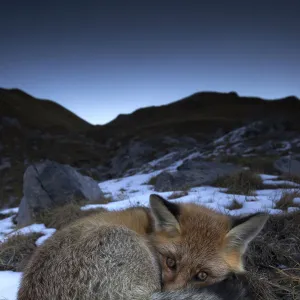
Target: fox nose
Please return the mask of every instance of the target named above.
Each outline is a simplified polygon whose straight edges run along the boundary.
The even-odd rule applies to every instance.
[[[185,279],[181,276],[177,276],[174,280],[167,282],[166,281],[163,285],[163,290],[165,291],[176,290],[184,288],[188,287],[187,286],[187,280]]]

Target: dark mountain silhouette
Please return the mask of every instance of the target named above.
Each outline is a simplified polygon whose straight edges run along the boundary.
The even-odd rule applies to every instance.
[[[15,118],[25,127],[37,129],[45,129],[49,130],[58,129],[58,131],[68,130],[75,131],[84,131],[91,127],[89,123],[80,118],[62,106],[52,101],[48,100],[37,99],[18,89],[0,89],[0,116]]]
[[[115,119],[109,123],[103,126],[96,126],[91,131],[93,137],[97,139],[132,137],[138,134],[141,138],[156,135],[187,135],[192,136],[198,139],[205,138],[207,139],[219,129],[226,132],[252,121],[264,119],[269,119],[281,121],[285,121],[300,131],[300,101],[295,97],[289,97],[270,101],[255,97],[240,97],[235,92],[227,93],[203,92],[194,94],[178,101],[169,104],[156,107],[153,106],[139,109],[132,113],[127,115],[120,115]]]

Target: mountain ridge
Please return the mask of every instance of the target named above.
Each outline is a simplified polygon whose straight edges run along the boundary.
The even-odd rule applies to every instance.
[[[92,125],[78,116],[74,113],[63,106],[52,100],[36,98],[21,90],[17,89],[6,89],[0,88],[0,116],[16,118],[24,125],[30,127],[39,127],[43,129],[60,126],[62,129],[84,131],[91,127]]]
[[[0,89],[0,207],[4,205],[11,206],[18,204],[22,196],[23,175],[26,168],[33,163],[47,159],[72,166],[82,173],[91,176],[99,181],[124,176],[128,170],[139,168],[148,161],[156,159],[173,151],[199,151],[219,154],[238,151],[244,152],[239,145],[227,145],[225,140],[223,150],[215,151],[212,141],[248,124],[258,121],[263,121],[263,125],[248,127],[246,134],[252,137],[255,141],[248,141],[246,136],[240,141],[246,141],[249,148],[265,150],[282,156],[286,152],[283,146],[272,150],[273,144],[285,144],[285,139],[296,138],[300,132],[300,102],[298,98],[291,96],[274,100],[266,100],[256,97],[241,97],[237,93],[199,92],[173,102],[159,106],[153,106],[141,108],[129,114],[121,114],[109,123],[102,125],[94,125],[90,124],[59,104],[50,100],[37,99],[19,89]],[[291,144],[292,149],[298,149],[297,142]],[[265,144],[269,140],[274,142]],[[271,131],[265,129],[271,127]]]

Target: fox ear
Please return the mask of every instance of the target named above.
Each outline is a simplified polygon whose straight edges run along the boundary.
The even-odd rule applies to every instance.
[[[257,213],[248,216],[236,219],[233,219],[232,229],[228,233],[226,236],[227,245],[227,249],[237,251],[240,255],[244,254],[247,248],[249,243],[256,237],[263,228],[269,217],[267,214],[261,213]]]
[[[178,219],[180,213],[180,209],[178,205],[168,201],[156,194],[150,194],[150,205],[151,213],[153,217],[155,226],[155,230],[160,231],[164,231],[171,235],[177,235],[180,231],[180,227]]]

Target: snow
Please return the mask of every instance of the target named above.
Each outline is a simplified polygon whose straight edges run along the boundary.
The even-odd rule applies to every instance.
[[[282,143],[282,147],[277,150],[284,152],[282,151],[285,151],[290,150],[292,147],[290,143],[286,141],[283,141]]]
[[[241,141],[241,140],[243,136],[247,130],[247,127],[244,126],[242,127],[232,131],[229,133],[214,141],[214,144],[217,145],[224,143],[227,141],[231,143],[235,143]]]
[[[273,186],[280,185],[287,185],[296,187],[300,187],[300,185],[294,182],[289,181],[285,180],[264,180],[263,183],[269,185],[275,185]]]
[[[141,174],[130,176],[125,177],[120,179],[115,179],[106,181],[99,184],[99,186],[104,193],[105,194],[109,194],[115,200],[125,200],[119,197],[123,198],[125,193],[125,198],[127,197],[128,200],[132,200],[137,194],[142,195],[148,193],[150,186],[146,183],[153,177],[158,175],[162,171],[156,171],[146,174]]]
[[[6,209],[0,211],[0,214],[5,214],[18,213],[19,208],[17,206],[16,208],[12,208]]]
[[[4,239],[6,235],[10,233],[13,229],[15,225],[13,224],[12,220],[13,216],[10,216],[10,217],[0,220],[0,242]]]
[[[274,175],[264,174],[260,174],[261,179],[264,180],[274,180],[278,178],[278,176]]]
[[[36,241],[36,245],[39,246],[47,239],[55,233],[56,229],[52,228],[46,228],[44,224],[33,224],[26,227],[20,228],[22,229],[16,230],[11,232],[6,235],[6,238],[8,238],[15,235],[22,234],[24,235],[34,233],[40,233],[44,235]],[[2,241],[5,240],[4,238]]]
[[[6,271],[1,271],[0,274],[0,299],[3,300],[16,300],[17,296],[18,287],[21,279],[22,273],[18,272]]]
[[[151,165],[153,167],[157,165],[159,163],[170,158],[175,155],[176,155],[177,152],[172,152],[170,153],[169,153],[158,159],[152,161],[147,164]]]
[[[297,211],[300,209],[297,207],[289,207],[288,210],[288,212],[292,212]]]
[[[296,204],[300,204],[300,198],[298,197],[296,198],[294,198],[293,202]]]
[[[265,184],[269,185],[271,189],[257,190],[252,196],[229,194],[226,188],[222,188],[207,186],[195,187],[190,189],[187,194],[179,198],[170,200],[175,203],[178,202],[184,203],[191,202],[197,203],[230,215],[238,215],[265,211],[271,214],[283,213],[280,209],[275,209],[276,203],[286,191],[291,192],[299,187],[299,184],[284,180],[278,180],[278,176],[266,174],[259,174]],[[143,206],[147,207],[149,202],[149,196],[154,193],[153,186],[148,184],[149,180],[155,176],[166,170],[173,171],[185,161],[188,157],[190,159],[203,155],[199,153],[195,152],[185,158],[177,161],[164,169],[151,172],[147,174],[138,174],[121,178],[100,182],[99,186],[105,194],[114,200],[106,204],[92,204],[81,207],[82,210],[90,210],[102,207],[108,210],[116,210],[125,209],[132,206]],[[35,242],[38,247],[57,231],[53,228],[48,228],[43,224],[35,224],[16,230],[15,226],[12,221],[13,215],[0,221],[0,243],[10,236],[18,234],[27,234],[35,232],[44,234]],[[21,273],[6,271],[0,272],[0,299],[16,300],[17,291],[21,276]],[[175,153],[171,153],[155,161],[150,162],[150,166],[155,166],[162,161],[171,157]],[[18,208],[14,208],[0,211],[3,214],[14,214],[18,212]],[[242,207],[235,210],[230,210],[229,208],[233,201],[240,203]],[[292,186],[288,189],[276,189],[275,186],[281,184]],[[158,193],[163,197],[168,198],[174,191]],[[300,198],[294,198],[295,207],[300,203]],[[293,211],[300,208],[292,207],[288,211]],[[241,132],[237,132],[234,138],[235,140]]]
[[[185,158],[184,160],[193,160],[191,159],[197,158],[202,156],[201,153],[198,152],[194,152],[192,153]]]
[[[230,214],[246,214],[261,211],[267,211],[271,213],[283,212],[280,210],[274,210],[275,204],[281,197],[285,190],[283,189],[279,189],[259,190],[255,192],[256,196],[236,195],[225,193],[227,189],[207,186],[193,188],[188,191],[188,195],[175,199],[169,201],[183,203],[188,202],[192,202],[207,206],[216,210]],[[115,210],[124,209],[128,207],[138,205],[148,207],[148,203],[150,194],[155,193],[150,187],[149,185],[144,185],[143,189],[139,190],[139,186],[137,186],[135,182],[127,179],[125,180],[125,186],[129,182],[131,183],[130,188],[135,190],[135,192],[128,196],[127,200],[112,202],[105,204],[86,205],[81,208],[83,210],[93,209],[102,207],[108,210]],[[236,210],[230,210],[226,208],[231,204],[233,200],[238,202],[244,206],[240,209]],[[111,192],[113,193],[114,185],[122,186],[122,180],[110,183]],[[163,197],[167,198],[174,192],[163,192],[158,194]]]

